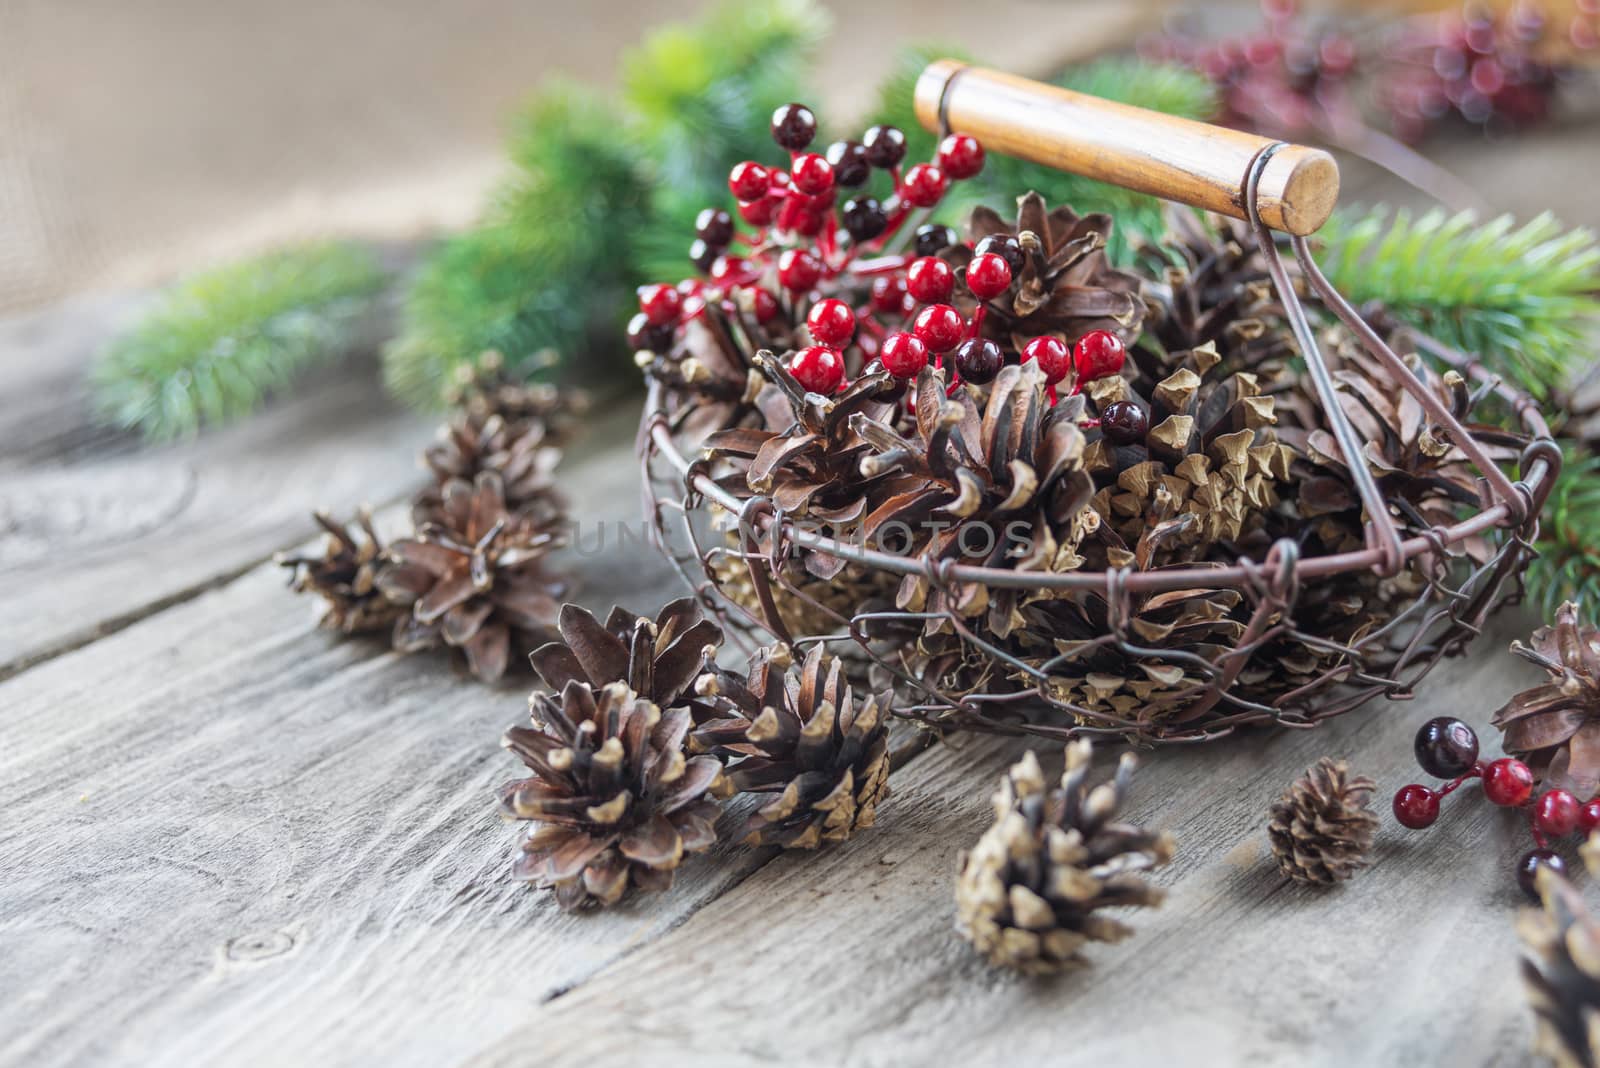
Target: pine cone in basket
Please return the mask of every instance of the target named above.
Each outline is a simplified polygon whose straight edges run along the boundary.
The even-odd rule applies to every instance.
[[[1580,621],[1578,604],[1568,600],[1557,611],[1554,625],[1536,629],[1528,646],[1513,641],[1512,652],[1544,668],[1549,675],[1547,682],[1516,694],[1494,715],[1493,724],[1503,732],[1502,744],[1506,753],[1525,760],[1547,788],[1565,788],[1584,801],[1600,793],[1600,628]]]
[[[387,598],[379,587],[379,578],[386,565],[382,543],[373,527],[370,511],[361,509],[354,524],[341,524],[319,510],[313,517],[327,534],[321,555],[278,554],[277,563],[291,569],[290,588],[298,593],[313,592],[325,601],[318,626],[348,635],[389,629],[404,609]]]
[[[554,632],[560,601],[569,583],[545,570],[545,556],[564,542],[563,524],[508,511],[499,474],[488,471],[479,474],[474,485],[457,479],[444,485],[438,519],[422,527],[413,537],[393,542],[388,552],[395,563],[378,578],[382,591],[411,610],[396,622],[393,641],[397,651],[411,652],[443,644],[462,651],[473,674],[488,682],[500,679],[515,658],[519,660]]]
[[[733,314],[716,302],[706,303],[699,314],[688,318],[679,329],[639,326],[639,337],[630,326],[630,342],[645,346],[636,352],[636,361],[648,380],[655,382],[665,391],[664,404],[675,433],[688,442],[697,443],[709,433],[740,424],[755,408],[756,397],[768,381],[757,366],[756,355],[763,351],[785,352],[793,349],[798,337],[781,314],[762,322],[748,305],[754,290],[744,290]]]
[[[1013,263],[1013,283],[1009,290],[989,303],[983,333],[1015,355],[1032,339],[1047,334],[1059,335],[1069,346],[1091,331],[1108,330],[1130,346],[1139,336],[1146,308],[1140,296],[1141,283],[1138,276],[1112,268],[1105,252],[1112,226],[1112,218],[1102,213],[1081,217],[1064,205],[1049,211],[1042,196],[1031,191],[1018,199],[1016,223],[1008,224],[992,209],[980,206],[972,211],[966,227],[974,244],[993,238],[1010,244],[1010,255],[1020,258],[1020,265]],[[974,248],[958,242],[939,254],[962,274],[975,256]]]
[[[787,646],[769,646],[757,652],[745,679],[724,670],[701,676],[698,691],[715,709],[716,717],[698,726],[690,737],[696,748],[731,760],[725,779],[728,791],[778,795],[751,813],[739,833],[746,843],[810,849],[826,842],[846,840],[853,832],[873,826],[878,804],[888,795],[888,696],[856,699],[837,658],[826,656],[819,642],[796,670]]]
[[[563,605],[559,617],[560,640],[541,646],[530,655],[532,666],[547,686],[560,693],[573,680],[597,689],[618,681],[664,709],[695,703],[692,685],[723,641],[720,626],[702,617],[700,605],[693,597],[685,597],[667,604],[652,621],[616,605],[603,625],[590,612],[575,604]]]
[[[1525,989],[1536,1018],[1535,1054],[1549,1058],[1559,1068],[1596,1068],[1600,1063],[1600,927],[1589,914],[1582,895],[1571,883],[1548,867],[1541,866],[1535,877],[1542,908],[1524,908],[1519,916],[1517,927],[1525,949],[1522,970]]]
[[[1366,777],[1351,777],[1345,762],[1324,757],[1298,780],[1272,805],[1268,834],[1274,856],[1281,873],[1298,882],[1326,885],[1349,879],[1356,871],[1371,864],[1369,855],[1379,818],[1367,806],[1376,784]]]
[[[530,699],[533,727],[511,727],[502,742],[534,772],[530,777],[508,783],[500,791],[502,814],[509,819],[537,821],[525,838],[514,874],[543,888],[553,888],[562,908],[616,904],[630,885],[646,891],[667,889],[684,854],[703,850],[713,845],[718,805],[706,796],[722,770],[714,756],[687,756],[684,745],[691,718],[687,708],[664,710],[619,682],[595,689],[574,679],[556,697],[539,693]]]
[[[1135,764],[1132,754],[1123,754],[1114,780],[1091,788],[1087,782],[1093,748],[1088,740],[1075,740],[1066,746],[1066,764],[1058,789],[1048,790],[1038,760],[1031,751],[1009,770],[993,800],[996,822],[963,858],[956,886],[958,929],[990,963],[1033,973],[1051,972],[1077,960],[1079,950],[1090,941],[1117,942],[1132,933],[1129,927],[1099,911],[1108,907],[1160,905],[1164,894],[1145,880],[1142,873],[1171,861],[1172,837],[1115,821]]]

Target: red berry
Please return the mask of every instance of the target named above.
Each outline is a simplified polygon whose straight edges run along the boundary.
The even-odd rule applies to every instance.
[[[875,310],[887,313],[899,311],[908,292],[908,285],[904,278],[897,275],[883,275],[874,280],[871,291],[871,303]]]
[[[809,195],[820,195],[833,191],[834,181],[832,167],[822,155],[815,153],[803,153],[794,158],[791,169],[792,179],[796,188]]]
[[[1600,799],[1594,799],[1580,806],[1578,821],[1578,827],[1586,835],[1600,827]]]
[[[826,346],[816,345],[801,350],[792,357],[788,369],[807,391],[828,396],[836,392],[843,383],[845,372],[843,359],[840,353]]]
[[[929,351],[942,354],[951,350],[961,341],[966,325],[965,320],[954,308],[946,304],[933,304],[923,309],[917,316],[913,325],[913,332],[922,341]]]
[[[990,300],[1005,292],[1011,284],[1012,274],[1009,266],[1001,256],[990,253],[974,258],[968,267],[965,278],[969,290],[981,301]]]
[[[1575,796],[1565,789],[1551,789],[1541,795],[1535,804],[1532,820],[1536,829],[1550,836],[1559,837],[1569,834],[1578,827],[1580,813],[1579,804]]]
[[[780,199],[772,196],[763,196],[757,199],[739,204],[738,211],[741,218],[746,222],[754,226],[763,227],[769,225],[776,215],[780,204]]]
[[[827,221],[827,213],[814,210],[808,210],[801,213],[790,228],[798,235],[804,237],[814,237],[821,233]]]
[[[1507,807],[1516,807],[1525,803],[1531,795],[1534,779],[1527,765],[1513,758],[1500,758],[1487,765],[1483,773],[1483,791],[1486,798],[1496,805]]]
[[[735,165],[730,172],[729,181],[730,191],[741,201],[754,201],[768,193],[770,176],[767,168],[759,163],[747,160]]]
[[[938,204],[946,191],[948,180],[943,172],[934,164],[920,163],[911,167],[904,176],[900,191],[903,198],[915,207],[929,208]]]
[[[640,309],[651,323],[658,326],[672,324],[678,321],[682,305],[682,296],[672,285],[654,284],[640,287],[638,291]]]
[[[719,256],[713,263],[708,273],[713,283],[720,285],[726,285],[735,279],[747,269],[747,262],[744,258],[735,256]]]
[[[1393,809],[1396,819],[1404,826],[1411,829],[1423,829],[1435,823],[1439,813],[1439,795],[1434,791],[1420,784],[1411,784],[1401,788],[1394,797]]]
[[[1053,384],[1060,382],[1068,375],[1071,369],[1071,351],[1062,339],[1051,334],[1033,338],[1024,348],[1022,354],[1024,362],[1031,360],[1035,361],[1044,373],[1048,383]]]
[[[779,315],[780,307],[777,300],[771,292],[764,288],[756,287],[750,287],[745,291],[749,294],[750,308],[758,323],[765,324],[771,321]]]
[[[944,172],[954,179],[961,180],[973,177],[981,171],[985,160],[984,149],[976,139],[968,135],[952,134],[943,139],[938,148],[938,162]]]
[[[855,314],[843,300],[827,299],[818,302],[812,307],[807,317],[807,326],[813,338],[819,343],[841,350],[850,342],[855,330]]]
[[[1079,384],[1120,373],[1125,360],[1125,348],[1119,337],[1109,331],[1097,330],[1084,335],[1075,345],[1074,358]]]
[[[790,248],[784,251],[780,256],[778,262],[778,272],[780,284],[788,291],[798,293],[805,292],[815,286],[821,275],[822,266],[816,257],[806,250]]]
[[[907,270],[906,281],[907,291],[921,303],[938,303],[948,301],[953,290],[954,274],[949,264],[935,257],[923,257],[913,261]]]
[[[911,333],[897,332],[889,335],[882,344],[879,356],[885,369],[897,378],[906,379],[914,378],[927,364],[927,350],[922,341]]]

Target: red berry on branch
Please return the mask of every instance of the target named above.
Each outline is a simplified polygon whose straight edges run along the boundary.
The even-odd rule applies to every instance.
[[[672,346],[675,331],[669,326],[652,324],[644,313],[640,312],[631,318],[628,324],[626,334],[629,347],[636,351],[667,352]]]
[[[806,391],[827,396],[834,394],[844,382],[845,370],[842,354],[821,344],[800,350],[792,357],[788,369]]]
[[[826,194],[834,189],[834,180],[832,167],[823,156],[815,153],[804,153],[795,158],[792,165],[792,179],[795,187],[802,192],[814,196]]]
[[[804,237],[814,237],[821,233],[827,222],[827,213],[814,210],[808,210],[799,214],[791,228],[797,235]]]
[[[1393,811],[1396,818],[1403,826],[1412,829],[1423,829],[1434,824],[1439,814],[1439,794],[1421,784],[1411,784],[1401,788],[1396,794],[1393,801]]]
[[[725,285],[737,279],[747,268],[747,262],[744,258],[736,256],[719,256],[712,264],[709,275],[712,282],[719,285]]]
[[[1565,864],[1561,857],[1550,849],[1536,849],[1524,855],[1517,863],[1516,872],[1518,884],[1526,896],[1535,901],[1539,900],[1536,881],[1538,869],[1542,867],[1548,867],[1558,875],[1565,875]]]
[[[751,287],[745,291],[749,293],[750,308],[758,323],[763,325],[770,322],[778,316],[781,310],[777,300],[771,292],[764,288],[756,287]]]
[[[746,202],[741,202],[738,206],[739,215],[746,222],[753,226],[764,227],[772,223],[778,211],[780,204],[779,198],[771,196],[763,196],[758,199]]]
[[[1032,359],[1044,373],[1047,383],[1053,385],[1065,379],[1072,369],[1072,356],[1071,351],[1062,339],[1051,335],[1045,335],[1033,339],[1027,343],[1022,352],[1024,362]]]
[[[975,257],[968,267],[965,276],[967,287],[980,301],[987,301],[999,296],[1009,288],[1012,278],[1010,267],[1000,255],[990,253]]]
[[[654,284],[641,287],[637,290],[640,309],[653,325],[669,325],[677,322],[682,308],[682,296],[674,286],[660,284]]]
[[[1565,789],[1552,789],[1541,795],[1535,803],[1532,820],[1534,827],[1545,834],[1555,837],[1563,837],[1578,828],[1580,809],[1576,797]]]
[[[938,149],[938,161],[943,171],[952,178],[959,180],[971,178],[981,172],[985,159],[984,149],[976,139],[968,135],[952,134],[942,140]]]
[[[730,191],[741,201],[753,201],[767,194],[769,187],[769,170],[758,162],[746,160],[737,164],[730,170],[729,185]]]
[[[946,304],[933,304],[923,309],[917,316],[913,325],[913,332],[924,344],[930,352],[940,354],[948,352],[959,343],[965,330],[966,322],[956,309]]]
[[[1579,829],[1586,835],[1600,828],[1600,798],[1583,804],[1579,811]]]
[[[920,339],[910,333],[898,332],[889,335],[882,344],[879,356],[886,370],[897,378],[906,379],[914,378],[926,366],[928,357],[927,349]]]
[[[770,133],[776,143],[781,147],[791,151],[803,150],[814,139],[817,129],[817,122],[812,110],[800,103],[790,103],[781,106],[774,111],[770,124]]]
[[[1096,330],[1085,335],[1075,344],[1074,359],[1079,384],[1120,373],[1125,361],[1125,347],[1118,336],[1108,331]]]
[[[1534,779],[1531,771],[1526,764],[1513,758],[1501,758],[1486,765],[1483,774],[1483,792],[1492,803],[1505,807],[1516,807],[1525,803],[1531,795]]]
[[[850,341],[855,331],[855,315],[849,305],[839,299],[827,299],[818,302],[812,307],[807,317],[807,326],[813,338],[821,344],[842,350]]]
[[[954,274],[949,264],[935,257],[923,257],[913,261],[907,270],[906,281],[907,291],[917,300],[924,303],[938,303],[948,301],[953,290]]]
[[[954,360],[956,369],[963,379],[980,385],[989,383],[997,376],[1004,362],[1001,350],[993,340],[982,338],[972,338],[961,343],[955,351]]]
[[[779,281],[783,288],[791,292],[800,293],[810,290],[820,278],[823,266],[818,259],[807,250],[790,248],[784,251],[780,256],[778,262]]]
[[[896,275],[886,275],[877,277],[872,284],[871,295],[871,303],[874,309],[886,313],[892,313],[900,310],[908,293],[908,284],[903,277]]]
[[[909,169],[903,179],[900,190],[901,196],[914,207],[930,208],[938,204],[947,189],[948,181],[945,175],[935,164],[919,163]]]

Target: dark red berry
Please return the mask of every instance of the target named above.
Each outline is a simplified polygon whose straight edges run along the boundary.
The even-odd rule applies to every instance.
[[[1393,811],[1397,821],[1409,829],[1423,829],[1435,823],[1439,813],[1439,794],[1421,784],[1411,784],[1401,788],[1396,794],[1393,801]]]
[[[822,266],[816,257],[806,250],[790,248],[784,251],[780,256],[778,262],[779,282],[786,290],[796,293],[806,292],[815,286],[821,275]]]
[[[987,301],[999,296],[1009,288],[1012,278],[1010,267],[1000,255],[988,253],[974,258],[967,268],[965,278],[968,289],[981,301]]]
[[[1014,236],[994,234],[979,240],[974,247],[974,255],[996,254],[1001,256],[1010,268],[1014,278],[1022,272],[1025,262],[1025,258],[1020,244]]]
[[[930,208],[938,204],[947,189],[948,181],[945,175],[935,164],[919,163],[908,169],[902,181],[900,192],[902,197],[914,207]]]
[[[827,396],[836,392],[843,383],[845,371],[843,359],[839,352],[822,345],[815,345],[801,350],[792,357],[788,369],[795,378],[807,391]]]
[[[730,191],[741,201],[753,201],[766,195],[768,191],[770,178],[768,169],[759,163],[747,160],[735,165],[730,172],[729,183]]]
[[[1125,347],[1119,337],[1109,331],[1095,330],[1081,337],[1074,347],[1074,359],[1079,384],[1120,373],[1125,360]]]
[[[1453,779],[1468,772],[1478,760],[1479,740],[1470,726],[1458,718],[1443,716],[1428,720],[1419,730],[1414,741],[1414,753],[1419,766],[1429,774],[1442,779]]]
[[[814,340],[821,344],[842,350],[850,341],[855,331],[855,316],[850,306],[841,300],[831,298],[819,301],[813,305],[807,317],[807,326]]]
[[[938,161],[943,171],[955,180],[968,179],[978,174],[984,165],[985,153],[980,143],[970,135],[952,134],[942,140],[938,149]]]
[[[746,291],[749,295],[749,306],[758,323],[765,324],[776,318],[781,310],[777,300],[771,292],[764,288],[756,287],[749,287]]]
[[[810,144],[816,133],[817,123],[813,112],[803,104],[790,103],[781,106],[775,110],[771,118],[770,131],[774,141],[781,147],[791,151],[800,151]]]
[[[855,141],[837,141],[830,145],[826,153],[826,158],[833,169],[834,179],[837,185],[847,188],[855,188],[864,185],[870,177],[871,169],[864,146]]]
[[[845,201],[840,210],[841,223],[854,241],[858,243],[871,240],[884,232],[888,224],[887,215],[878,200],[872,197],[858,197]]]
[[[1548,868],[1558,875],[1565,875],[1565,864],[1561,857],[1550,849],[1536,849],[1529,852],[1519,859],[1516,869],[1517,882],[1525,895],[1535,901],[1539,900],[1537,885],[1537,872],[1542,867]]]
[[[1148,414],[1137,402],[1121,400],[1107,405],[1101,417],[1101,429],[1106,439],[1116,446],[1127,446],[1139,443],[1144,440],[1149,428]]]
[[[1535,829],[1553,837],[1561,837],[1573,832],[1579,825],[1580,807],[1576,797],[1567,790],[1557,788],[1545,792],[1535,802],[1532,820]]]
[[[627,327],[627,339],[631,348],[636,351],[666,352],[671,348],[674,340],[674,329],[670,326],[664,326],[651,323],[645,313],[641,312],[631,318]]]
[[[928,357],[926,347],[921,340],[912,334],[901,332],[889,334],[882,344],[879,357],[886,370],[897,378],[906,379],[914,378],[926,366]]]
[[[864,135],[862,142],[868,162],[873,166],[886,169],[896,166],[904,159],[907,147],[904,133],[896,127],[884,125],[877,125],[868,129]]]
[[[958,236],[951,227],[940,224],[925,224],[916,230],[914,249],[917,257],[934,256],[944,249],[957,244]]]
[[[795,188],[804,193],[814,196],[830,193],[834,187],[834,178],[832,168],[824,157],[815,153],[804,153],[794,159],[791,170],[792,180]]]
[[[724,248],[730,243],[734,235],[734,226],[731,215],[724,209],[707,207],[697,215],[695,227],[697,236],[711,247]]]
[[[957,348],[954,355],[956,370],[963,379],[978,384],[986,384],[994,380],[1003,365],[1003,355],[998,345],[991,339],[973,338],[962,342]]]
[[[948,352],[960,342],[966,326],[965,320],[956,309],[946,304],[931,304],[918,314],[913,325],[913,332],[924,344],[930,352],[940,354]]]
[[[1595,799],[1580,805],[1578,827],[1586,836],[1600,827],[1600,799]]]
[[[1033,338],[1025,347],[1022,354],[1024,362],[1032,360],[1038,364],[1049,384],[1055,384],[1064,379],[1071,371],[1071,351],[1062,339],[1051,335]]]
[[[1482,778],[1484,796],[1494,804],[1506,807],[1516,807],[1525,803],[1531,795],[1534,779],[1531,771],[1526,764],[1513,758],[1500,758],[1485,766]]]
[[[674,286],[661,284],[653,284],[640,287],[637,291],[640,309],[653,325],[670,325],[676,323],[680,315],[682,304],[682,296]]]
[[[874,309],[886,313],[898,312],[902,307],[909,289],[904,278],[897,275],[884,275],[874,279],[871,290],[871,303]]]
[[[935,257],[923,257],[913,261],[908,268],[906,278],[908,292],[917,300],[924,303],[937,303],[947,301],[952,293],[954,284],[954,272],[948,263]]]
[[[746,222],[754,226],[763,227],[771,224],[777,213],[780,206],[779,198],[771,196],[763,196],[758,199],[746,202],[741,202],[738,206],[739,215]]]
[[[689,258],[696,268],[704,272],[709,270],[713,264],[721,254],[720,250],[710,246],[704,241],[697,238],[691,244],[689,248]]]

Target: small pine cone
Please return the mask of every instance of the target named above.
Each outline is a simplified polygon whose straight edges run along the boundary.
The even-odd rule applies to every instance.
[[[652,621],[616,605],[603,625],[587,610],[571,603],[562,606],[558,626],[562,637],[533,651],[529,660],[546,685],[559,692],[573,679],[597,688],[618,681],[665,709],[688,703],[697,714],[701,710],[691,686],[714,657],[723,637],[720,626],[703,618],[699,603],[688,596],[667,604]]]
[[[841,661],[824,655],[822,644],[817,644],[797,671],[786,646],[771,646],[756,653],[746,680],[725,671],[702,675],[696,687],[718,715],[695,730],[691,739],[696,748],[734,759],[725,778],[725,792],[778,793],[776,798],[752,812],[740,831],[748,844],[773,844],[788,848],[813,848],[824,842],[841,841],[874,824],[876,807],[888,794],[888,698],[869,696],[858,702],[843,675]]]
[[[1351,777],[1345,762],[1324,757],[1295,783],[1272,805],[1268,834],[1276,861],[1283,874],[1298,882],[1325,885],[1347,880],[1358,870],[1371,864],[1369,854],[1379,818],[1367,807],[1376,784],[1364,776]]]
[[[1534,1053],[1548,1058],[1559,1068],[1596,1068],[1600,1063],[1600,926],[1589,916],[1581,894],[1569,882],[1548,867],[1541,867],[1536,877],[1542,908],[1525,908],[1518,918],[1518,931],[1527,952],[1521,965],[1525,988],[1537,1019]]]
[[[497,414],[480,423],[460,415],[440,430],[437,439],[423,450],[422,461],[434,480],[417,493],[412,502],[413,521],[419,526],[442,520],[445,488],[455,481],[471,483],[483,472],[492,471],[500,477],[507,510],[545,521],[565,511],[566,503],[555,487],[553,474],[563,453],[545,441],[543,426],[537,423],[510,423]]]
[[[514,874],[543,888],[553,888],[562,908],[616,904],[631,884],[645,891],[667,889],[685,853],[701,851],[713,845],[718,805],[706,796],[722,772],[714,756],[687,757],[684,744],[691,720],[687,708],[664,711],[619,682],[597,690],[572,680],[557,697],[539,693],[530,700],[533,727],[511,727],[503,741],[535,774],[500,788],[502,813],[508,819],[536,821],[524,840]]]
[[[993,800],[997,820],[962,861],[956,887],[959,932],[992,964],[1036,974],[1052,972],[1078,960],[1078,950],[1088,941],[1117,942],[1132,933],[1131,928],[1097,911],[1111,906],[1157,906],[1164,892],[1148,884],[1141,873],[1169,862],[1174,852],[1171,836],[1112,821],[1127,790],[1135,759],[1124,753],[1113,781],[1090,788],[1087,782],[1093,745],[1086,738],[1069,743],[1059,789],[1048,790],[1036,756],[1031,751],[1008,772]]]
[[[560,363],[558,356],[551,350],[541,351],[515,369],[509,368],[500,352],[489,350],[472,362],[459,367],[445,394],[446,403],[470,424],[482,427],[490,418],[498,417],[510,426],[526,428],[536,426],[543,445],[563,446],[578,435],[590,402],[582,392],[544,383],[530,383],[527,376]]]
[[[384,547],[374,529],[370,512],[362,508],[353,524],[341,524],[319,511],[313,517],[328,535],[321,555],[302,556],[278,554],[277,563],[291,569],[290,588],[297,593],[314,592],[326,602],[318,626],[348,635],[388,630],[406,610],[386,597],[379,588],[379,578],[388,565],[384,555]]]

